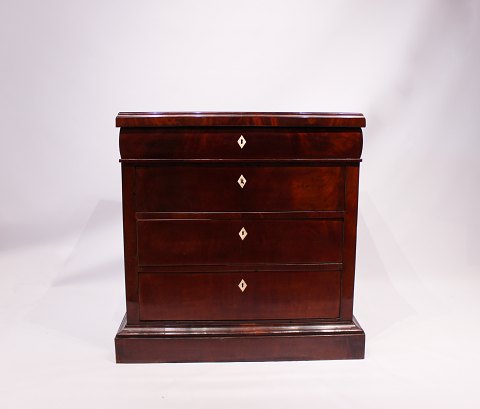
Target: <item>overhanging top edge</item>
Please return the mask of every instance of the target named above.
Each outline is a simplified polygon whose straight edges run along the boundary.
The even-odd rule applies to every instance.
[[[206,112],[194,111],[192,112],[119,112],[116,118],[116,127],[171,127],[175,126],[196,127],[254,126],[277,127],[365,127],[366,123],[365,118],[362,113],[330,112]]]

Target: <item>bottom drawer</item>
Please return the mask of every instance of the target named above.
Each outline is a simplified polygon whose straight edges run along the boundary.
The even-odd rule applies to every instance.
[[[140,320],[230,320],[285,319],[318,318],[335,318],[339,317],[340,299],[340,271],[297,272],[287,271],[280,272],[188,273],[139,273],[139,282]]]

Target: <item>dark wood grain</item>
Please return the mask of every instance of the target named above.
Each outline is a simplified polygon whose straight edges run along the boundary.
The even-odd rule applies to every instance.
[[[366,125],[362,114],[298,113],[156,113],[120,113],[118,117],[122,173],[125,270],[127,314],[115,338],[117,362],[163,362],[331,359],[364,358],[365,334],[353,316],[359,171],[363,139],[361,127]],[[248,284],[243,293],[237,284],[243,279]],[[242,149],[237,142],[241,134],[247,140]],[[243,188],[237,183],[240,175],[247,179]],[[248,233],[243,241],[238,234],[243,227]]]
[[[357,216],[358,208],[359,166],[350,166],[345,168],[346,176],[346,182],[345,186],[346,192],[346,205],[344,221],[344,242],[343,246],[344,252],[344,269],[342,285],[341,314],[344,319],[351,320],[353,316],[353,305],[356,255]]]
[[[197,126],[220,127],[232,126],[273,127],[349,127],[359,128],[364,127],[366,123],[363,115],[359,113],[323,113],[303,112],[299,113],[285,112],[121,112],[117,115],[116,122],[116,127],[192,127]]]
[[[196,211],[260,211],[309,210],[344,210],[344,173],[342,167],[322,166],[311,167],[299,166],[262,166],[256,165],[234,166],[218,164],[206,166],[190,166],[136,167],[136,209],[142,212],[165,211],[187,212]],[[238,180],[242,174],[247,181],[243,188],[239,185]]]
[[[309,159],[360,158],[362,149],[363,138],[361,129],[355,128],[328,128],[324,129],[312,128],[285,129],[265,128],[193,128],[189,129],[177,128],[122,128],[120,132],[121,159],[219,159]],[[241,148],[237,141],[243,136],[245,143]],[[177,143],[180,138],[182,143]]]
[[[340,271],[310,272],[298,272],[280,271],[278,272],[231,272],[227,274],[215,273],[142,273],[139,277],[140,320],[247,320],[315,318],[337,318],[339,314]],[[242,279],[247,283],[243,293],[238,286]]]
[[[124,244],[124,263],[125,273],[126,293],[127,315],[128,324],[134,324],[139,322],[138,303],[138,279],[136,270],[137,264],[137,238],[136,229],[134,192],[135,178],[135,167],[123,164],[122,167],[122,194],[123,216]]]
[[[240,220],[162,219],[164,220],[141,220],[137,222],[138,240],[138,265],[143,266],[153,265],[204,264],[230,264],[253,263],[280,264],[291,263],[342,263],[343,221],[314,219],[294,220],[265,219],[252,221]],[[242,240],[239,234],[243,227],[248,235]]]
[[[159,325],[127,326],[124,319],[115,338],[117,363],[178,362],[245,361],[335,359],[364,359],[365,333],[354,318],[348,322],[329,322],[325,320],[320,324],[313,319],[307,322],[292,320],[288,323],[275,324],[258,322],[249,324],[244,322],[237,323],[219,324],[213,326]]]
[[[345,211],[305,211],[292,210],[283,212],[273,211],[263,212],[258,211],[254,212],[136,212],[135,216],[137,220],[174,219],[201,219],[224,220],[235,220],[287,219],[291,220],[302,219],[334,219],[343,220],[345,216]]]
[[[254,263],[248,262],[250,263],[228,264],[204,264],[200,265],[196,264],[162,265],[140,266],[137,267],[137,273],[148,272],[218,272],[222,273],[229,272],[234,272],[239,270],[244,271],[301,271],[299,272],[308,271],[339,271],[343,270],[343,263],[299,263],[277,264]]]

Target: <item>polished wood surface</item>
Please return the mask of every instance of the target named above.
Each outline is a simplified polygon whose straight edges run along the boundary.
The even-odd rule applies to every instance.
[[[140,273],[139,280],[140,320],[255,320],[276,319],[339,318],[340,296],[340,271],[308,272],[292,272],[288,271],[268,272],[242,272],[223,273]],[[244,291],[240,290],[239,285],[243,280],[246,284]]]
[[[185,212],[200,211],[207,212],[238,211],[249,212],[253,211],[320,210],[344,210],[344,168],[335,166],[270,166],[250,164],[241,166],[222,163],[213,165],[192,165],[152,167],[138,166],[136,170],[136,210],[142,212],[167,211]],[[242,189],[238,182],[242,175],[246,181]]]
[[[116,127],[191,127],[195,126],[210,127],[241,126],[264,127],[348,127],[359,128],[364,127],[366,123],[363,115],[359,113],[320,113],[304,112],[300,113],[282,112],[121,112],[117,115],[116,122]]]
[[[123,159],[227,159],[313,159],[360,158],[362,147],[362,131],[357,128],[328,128],[324,129],[312,128],[259,128],[251,127],[229,128],[221,127],[212,129],[197,128],[122,128],[120,132],[120,139],[121,155]],[[241,148],[238,142],[242,136],[244,141]],[[178,143],[178,138],[182,138],[182,144]]]
[[[141,220],[137,222],[138,242],[138,266],[171,264],[242,264],[246,263],[271,264],[312,263],[337,263],[342,262],[343,221],[337,220],[308,219],[304,220],[291,219],[248,220],[184,219]],[[239,233],[246,230],[246,237],[242,240]]]
[[[116,358],[119,363],[184,362],[233,361],[301,360],[364,359],[365,333],[354,318],[349,321],[316,320],[287,322],[272,322],[258,321],[253,324],[240,321],[215,323],[211,324],[202,322],[198,324],[182,325],[159,323],[145,324],[141,326],[127,325],[125,318],[121,324],[116,337]]]
[[[332,359],[363,358],[365,334],[353,317],[353,305],[359,168],[365,120],[361,114],[290,113],[120,113],[118,117],[122,173],[126,295],[127,314],[115,339],[117,362],[171,362],[290,359]],[[239,233],[243,227],[248,234],[241,239]],[[242,187],[238,182],[241,175],[245,180]],[[238,286],[243,279],[247,287]]]

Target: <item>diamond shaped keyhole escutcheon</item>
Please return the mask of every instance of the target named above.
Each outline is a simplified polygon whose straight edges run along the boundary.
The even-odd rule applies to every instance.
[[[238,285],[238,286],[242,292],[244,292],[247,286],[247,285],[243,278]]]
[[[247,181],[245,177],[242,175],[240,175],[240,176],[237,182],[238,182],[238,183],[242,189],[243,189]]]
[[[242,150],[246,143],[246,140],[243,135],[241,135],[237,142]]]
[[[245,228],[243,226],[239,233],[239,235],[242,241],[246,238],[247,234],[248,234]]]

